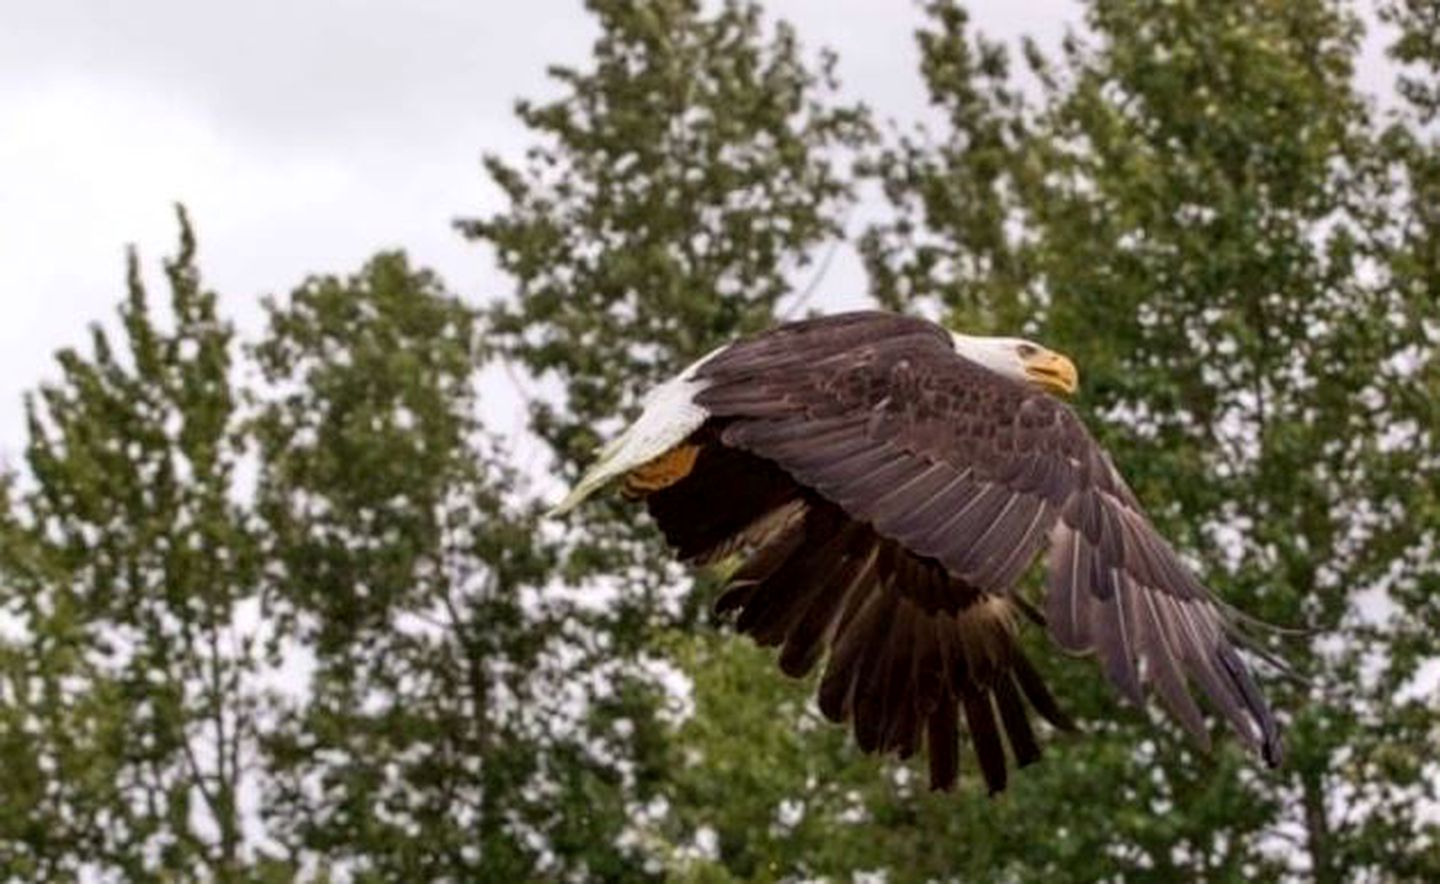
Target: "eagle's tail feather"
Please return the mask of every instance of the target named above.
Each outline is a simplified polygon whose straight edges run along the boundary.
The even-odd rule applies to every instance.
[[[549,511],[548,516],[559,516],[568,513],[606,484],[668,454],[703,426],[709,413],[693,401],[705,385],[694,378],[694,372],[706,360],[702,359],[670,381],[655,388],[647,395],[642,413],[626,430],[600,450],[597,460],[564,499]]]

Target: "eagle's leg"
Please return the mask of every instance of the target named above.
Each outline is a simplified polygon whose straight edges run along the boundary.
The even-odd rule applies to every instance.
[[[624,478],[623,492],[628,498],[638,499],[658,490],[672,486],[689,475],[694,468],[700,449],[700,445],[688,443],[677,446],[626,474]]]

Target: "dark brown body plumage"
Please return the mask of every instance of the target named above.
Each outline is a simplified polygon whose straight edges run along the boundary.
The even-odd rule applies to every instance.
[[[1020,766],[1039,757],[1026,704],[1059,728],[1068,721],[1014,641],[1021,604],[1011,590],[1039,552],[1050,546],[1050,576],[1045,611],[1051,636],[1067,651],[1096,652],[1110,681],[1138,704],[1148,684],[1183,725],[1203,741],[1207,732],[1188,687],[1192,682],[1271,764],[1280,761],[1279,729],[1231,642],[1231,625],[1220,607],[1153,528],[1111,463],[1070,408],[1033,387],[995,374],[957,355],[948,332],[924,320],[868,311],[790,324],[730,346],[700,366],[696,400],[711,416],[667,461],[632,475],[629,491],[644,498],[666,538],[683,560],[704,563],[739,552],[746,557],[717,606],[738,612],[737,627],[763,644],[779,646],[783,671],[801,676],[826,656],[820,707],[833,720],[851,722],[861,749],[910,755],[925,743],[934,788],[950,788],[956,781],[958,733],[962,718],[991,791],[1005,787],[1007,763],[1004,741]]]
[[[907,758],[926,744],[934,789],[952,788],[958,773],[958,726],[962,713],[991,791],[1005,787],[1007,766],[1000,731],[1003,726],[1017,764],[1025,765],[1039,758],[1039,748],[1025,710],[1025,699],[1057,727],[1071,726],[1014,641],[1009,607],[951,576],[933,560],[917,557],[796,482],[773,463],[720,443],[714,430],[705,433],[696,467],[684,480],[648,496],[649,509],[681,558],[701,564],[742,548],[750,553],[715,606],[720,613],[738,611],[737,628],[765,646],[779,646],[781,670],[798,678],[810,672],[827,646],[831,649],[820,687],[820,709],[834,722],[853,722],[858,745],[867,752],[892,750]]]

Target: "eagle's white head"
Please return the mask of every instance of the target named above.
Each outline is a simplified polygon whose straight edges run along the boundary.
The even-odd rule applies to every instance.
[[[1021,338],[970,336],[952,332],[956,351],[964,357],[1006,377],[1036,386],[1048,392],[1066,395],[1074,394],[1078,386],[1078,372],[1070,359],[1033,342]]]

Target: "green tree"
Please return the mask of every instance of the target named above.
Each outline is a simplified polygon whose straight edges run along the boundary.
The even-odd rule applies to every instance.
[[[314,655],[309,694],[288,704],[266,747],[274,782],[266,812],[272,831],[299,859],[317,857],[371,880],[471,880],[493,876],[529,877],[539,871],[613,873],[621,861],[614,846],[623,819],[609,765],[587,754],[589,734],[567,705],[574,702],[572,657],[592,659],[581,615],[538,589],[551,563],[548,547],[536,541],[533,514],[515,506],[514,477],[475,418],[480,345],[473,313],[427,271],[412,269],[401,254],[384,254],[352,278],[317,277],[269,308],[269,331],[253,352],[266,384],[254,428],[261,464],[257,506],[269,579],[268,614],[287,623],[286,635]]]
[[[1430,0],[1381,4],[1381,17],[1398,31],[1389,55],[1400,66],[1396,90],[1404,100],[1384,133],[1388,162],[1399,171],[1383,240],[1377,248],[1377,260],[1384,263],[1388,285],[1409,316],[1422,318],[1411,347],[1396,359],[1395,369],[1405,379],[1391,390],[1405,419],[1398,422],[1396,440],[1410,446],[1410,476],[1432,476],[1440,467],[1440,436],[1440,328],[1434,321],[1440,310],[1440,138],[1434,125],[1440,117],[1440,5]],[[1440,541],[1440,486],[1423,480],[1410,488],[1408,518],[1421,539],[1403,550],[1388,586],[1396,614],[1384,622],[1385,664],[1378,674],[1378,691],[1406,699],[1393,713],[1413,739],[1397,748],[1390,740],[1391,722],[1382,718],[1356,757],[1366,759],[1356,779],[1387,782],[1390,795],[1384,811],[1367,822],[1376,836],[1368,840],[1360,860],[1375,867],[1393,863],[1396,872],[1419,880],[1440,878],[1440,829],[1433,817],[1440,776],[1431,748],[1440,740],[1440,687],[1436,686],[1437,661],[1433,625],[1440,620],[1440,564],[1433,553]],[[1414,821],[1427,813],[1429,822],[1417,827]],[[1419,742],[1421,752],[1406,751]]]
[[[516,280],[515,297],[495,304],[486,317],[497,354],[559,393],[531,403],[531,429],[552,451],[559,476],[573,480],[624,416],[633,416],[643,390],[729,338],[767,326],[817,249],[839,236],[852,193],[843,155],[870,136],[865,112],[837,101],[831,56],[808,62],[789,26],[767,27],[757,4],[730,1],[709,12],[697,0],[591,0],[587,5],[602,29],[589,68],[552,67],[563,94],[547,104],[518,103],[517,114],[539,138],[521,167],[488,157],[486,169],[510,202],[504,212],[460,225],[467,235],[494,248],[500,267]],[[665,633],[666,625],[691,622],[706,594],[686,594],[689,582],[678,569],[662,566],[655,532],[618,501],[600,501],[575,516],[562,574],[573,586],[590,587],[598,574],[621,585],[595,625],[612,657],[634,662],[619,693],[657,702],[653,663],[681,664],[702,682],[739,668],[756,687],[775,677],[771,663],[740,644],[712,649],[707,637]],[[623,755],[637,770],[625,840],[650,871],[674,870],[684,843],[706,825],[712,797],[733,802],[734,839],[767,829],[773,806],[761,795],[741,796],[738,781],[700,789],[675,779],[678,770],[708,771],[711,760],[686,759],[705,744],[680,738],[656,711],[634,706],[621,720],[636,733]],[[709,732],[724,730],[734,709],[707,706],[690,726]],[[765,870],[752,845],[742,868]]]
[[[1088,0],[1084,27],[1052,58],[1027,42],[1018,75],[1005,48],[978,37],[955,0],[928,0],[918,62],[941,122],[876,145],[864,111],[839,99],[830,56],[807,59],[792,31],[742,0],[590,0],[600,31],[591,65],[554,68],[559,98],[516,108],[538,141],[520,165],[486,159],[508,210],[459,225],[517,281],[515,297],[477,311],[399,253],[378,255],[351,278],[317,277],[267,306],[268,329],[243,351],[199,278],[188,222],[168,271],[169,311],[152,309],[132,254],[119,344],[97,327],[89,352],[62,351],[59,379],[33,397],[25,467],[0,479],[0,874],[16,880],[133,879],[768,879],[884,873],[889,880],[1437,879],[1440,699],[1422,689],[1439,619],[1440,471],[1440,140],[1440,14],[1432,0],[1384,2],[1400,102],[1375,111],[1351,82],[1362,33],[1352,8],[1335,0],[1209,4],[1191,0]],[[697,618],[709,593],[663,562],[656,536],[627,504],[599,503],[561,529],[546,521],[480,419],[482,367],[496,356],[549,392],[530,404],[531,428],[562,479],[573,478],[651,384],[717,344],[805,306],[810,257],[838,239],[857,185],[844,161],[858,147],[894,213],[861,240],[876,300],[974,330],[1028,333],[1077,357],[1086,379],[1078,402],[1166,532],[1238,608],[1315,634],[1259,637],[1306,679],[1268,682],[1290,728],[1287,766],[1262,772],[1224,736],[1207,756],[1158,718],[1119,706],[1091,663],[1035,654],[1085,734],[1050,739],[1046,758],[990,800],[966,770],[959,793],[932,795],[913,766],[863,757],[763,651]]]
[[[88,868],[135,879],[198,871],[216,880],[237,880],[256,859],[245,843],[240,795],[257,741],[256,707],[245,685],[262,664],[252,625],[258,585],[251,540],[231,498],[237,461],[235,403],[229,380],[233,332],[216,314],[216,297],[201,286],[190,225],[182,210],[179,254],[165,265],[170,291],[170,328],[157,323],[133,251],[128,260],[128,295],[120,311],[125,350],[118,353],[108,333],[94,326],[90,356],[69,349],[58,354],[62,377],[29,402],[28,477],[14,485],[0,530],[0,567],[6,592],[4,607],[20,634],[2,645],[0,741],[8,748],[0,782],[7,810],[0,816],[0,861],[7,877],[66,879]]]
[[[616,877],[631,865],[618,846],[630,780],[619,768],[631,708],[654,705],[648,694],[604,694],[609,656],[586,611],[538,589],[554,562],[501,454],[476,419],[480,344],[473,311],[398,254],[379,255],[352,279],[316,278],[270,309],[270,332],[235,365],[231,330],[198,280],[193,236],[182,213],[181,254],[165,266],[172,290],[168,324],[150,308],[134,256],[121,317],[127,348],[122,357],[97,326],[91,356],[61,352],[62,381],[44,388],[31,410],[27,473],[0,481],[0,580],[5,629],[0,640],[0,790],[0,872],[8,879],[74,879],[94,873],[126,879],[287,880],[300,869],[333,869],[377,879],[568,873]],[[244,418],[236,379],[252,365],[260,376]]]
[[[782,23],[768,35],[758,5],[730,0],[710,15],[697,0],[591,0],[586,4],[601,28],[590,69],[551,68],[564,93],[547,104],[518,101],[515,112],[539,138],[519,168],[491,155],[486,170],[510,203],[504,213],[459,224],[464,234],[493,248],[500,267],[516,281],[516,297],[495,303],[487,318],[497,351],[541,379],[560,382],[559,402],[533,402],[532,428],[554,453],[561,477],[574,478],[621,416],[633,414],[644,389],[734,335],[764,328],[816,247],[837,236],[851,193],[836,156],[868,133],[862,110],[835,102],[832,56],[807,64],[792,30]],[[630,520],[600,506],[586,526],[586,544],[570,560],[572,576],[633,566],[638,552],[627,545]],[[633,597],[650,604],[658,569],[634,573]]]
[[[1076,356],[1087,377],[1080,403],[1164,531],[1195,557],[1213,586],[1243,610],[1320,631],[1312,642],[1269,643],[1310,682],[1304,689],[1271,682],[1278,706],[1288,711],[1290,759],[1279,773],[1260,776],[1224,745],[1212,759],[1199,759],[1166,728],[1159,753],[1120,750],[1147,744],[1150,725],[1133,715],[1057,753],[1036,776],[1062,783],[1081,775],[1113,784],[1080,819],[1053,802],[1033,810],[1031,826],[1083,844],[1079,877],[1272,874],[1283,868],[1327,882],[1361,874],[1413,874],[1433,863],[1434,835],[1414,836],[1418,810],[1436,794],[1423,769],[1436,718],[1435,700],[1403,694],[1423,658],[1396,640],[1423,613],[1435,576],[1425,554],[1435,531],[1417,475],[1435,456],[1433,393],[1417,394],[1415,360],[1433,367],[1434,280],[1397,288],[1386,270],[1395,236],[1430,209],[1397,206],[1388,155],[1352,78],[1361,30],[1352,12],[1338,3],[1089,2],[1088,38],[1070,37],[1058,63],[1027,46],[1030,70],[1044,88],[1037,107],[1019,100],[1002,51],[972,37],[959,6],[940,0],[921,39],[922,72],[951,129],[937,145],[905,138],[875,162],[898,219],[868,235],[866,249],[878,297],[892,304],[937,303],[959,326],[1022,329]],[[1063,692],[1092,723],[1114,716],[1114,701],[1082,686],[1094,674],[1077,665]],[[1017,869],[1044,873],[1046,852],[1028,848]]]

